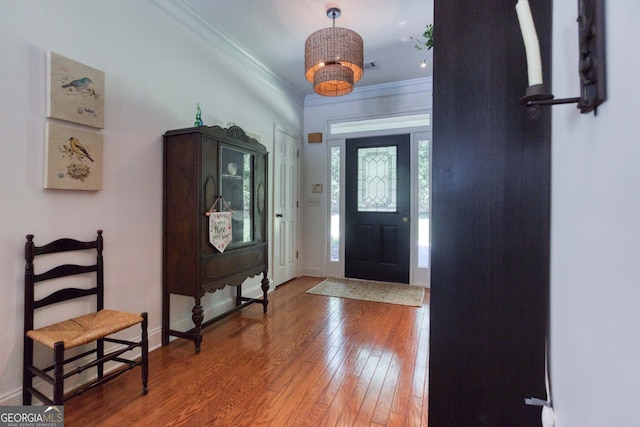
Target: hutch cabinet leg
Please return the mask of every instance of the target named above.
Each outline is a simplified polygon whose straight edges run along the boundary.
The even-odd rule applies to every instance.
[[[195,346],[195,353],[199,353],[202,339],[201,331],[201,327],[204,317],[203,310],[202,306],[200,302],[200,298],[197,298],[194,306],[192,310],[192,320],[195,326],[193,333],[193,338]]]
[[[142,315],[143,321],[141,325],[141,359],[142,365],[141,367],[142,371],[141,375],[142,385],[142,395],[146,395],[148,392],[148,326],[148,313],[144,312]]]
[[[170,294],[163,290],[162,313],[162,346],[165,346],[169,344],[170,315]]]
[[[262,278],[261,286],[263,293],[263,312],[266,313],[267,311],[268,301],[267,296],[269,288],[269,279],[268,281],[266,270],[263,275],[263,280]]]
[[[242,286],[241,284],[237,286],[236,287],[236,306],[240,306],[242,303]]]

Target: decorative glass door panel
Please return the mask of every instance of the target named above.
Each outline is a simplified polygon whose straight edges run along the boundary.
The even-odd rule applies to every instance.
[[[357,206],[359,212],[395,212],[397,208],[397,153],[396,146],[385,146],[381,147],[367,147],[358,149],[358,173]]]

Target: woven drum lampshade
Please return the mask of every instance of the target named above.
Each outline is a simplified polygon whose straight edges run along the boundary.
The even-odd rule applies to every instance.
[[[335,28],[335,18],[339,16],[340,10],[336,8],[332,8],[327,11],[327,16],[334,19],[334,26],[316,31],[307,38],[305,45],[305,75],[308,81],[312,83],[315,92],[324,96],[339,96],[351,93],[354,83],[360,80],[363,74],[363,39],[356,33],[348,28]]]

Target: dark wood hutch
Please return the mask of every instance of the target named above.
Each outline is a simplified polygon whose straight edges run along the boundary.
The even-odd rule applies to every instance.
[[[202,329],[223,317],[253,303],[262,303],[265,314],[267,312],[269,281],[267,277],[268,258],[267,237],[267,152],[265,147],[236,125],[226,129],[216,126],[202,126],[168,131],[164,134],[163,275],[162,343],[167,346],[171,335],[194,341],[196,354],[200,351]],[[205,322],[201,300],[206,292],[214,292],[228,285],[236,286],[235,308]],[[231,210],[232,242],[221,252],[210,243],[208,212]],[[193,297],[195,302],[192,312],[193,328],[185,332],[170,329],[171,294]],[[242,284],[247,278],[262,274],[262,298],[250,298],[242,296]]]

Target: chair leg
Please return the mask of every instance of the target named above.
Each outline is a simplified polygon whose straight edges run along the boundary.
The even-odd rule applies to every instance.
[[[142,315],[143,319],[141,329],[142,327],[142,364],[141,368],[142,372],[142,386],[143,384],[142,393],[144,395],[146,395],[148,391],[147,384],[148,386],[148,331],[147,333],[148,325],[148,315],[145,311]]]
[[[33,366],[33,342],[25,333],[24,343],[23,366],[23,405],[31,405],[32,401],[32,395],[31,390],[33,383],[33,376],[29,368],[29,367]]]
[[[104,356],[104,340],[99,338],[96,342],[96,350],[97,360],[101,360]],[[104,368],[104,362],[97,364],[97,373],[98,379],[102,379],[103,378]]]
[[[64,385],[64,342],[58,342],[54,344],[54,380],[53,401],[54,405],[63,405]]]

